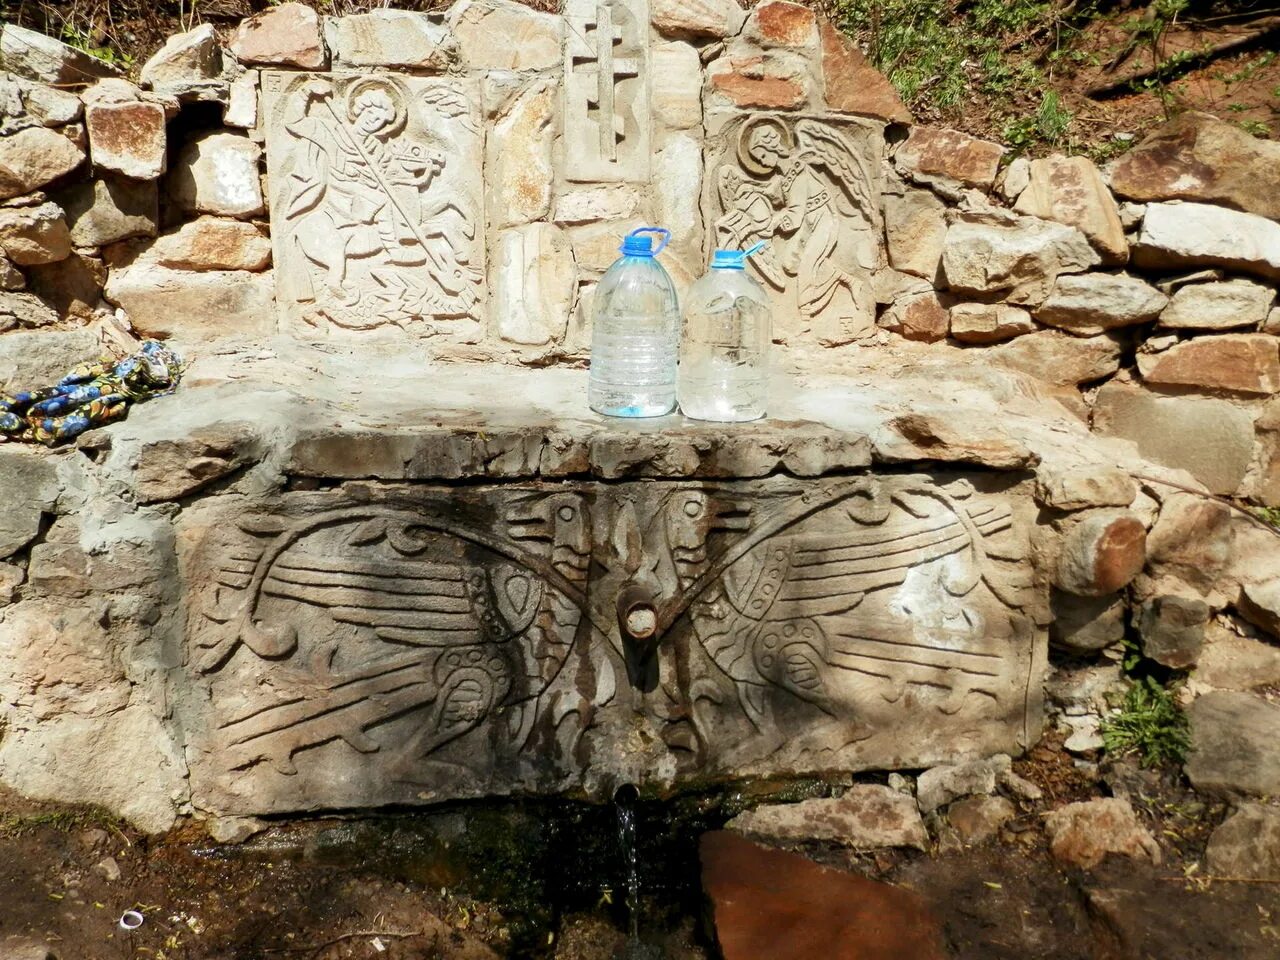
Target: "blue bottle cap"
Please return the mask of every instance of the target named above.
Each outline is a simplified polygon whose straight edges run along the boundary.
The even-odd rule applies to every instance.
[[[624,256],[653,257],[665,249],[670,239],[670,231],[664,228],[656,227],[644,227],[634,230],[625,236],[620,250]],[[658,234],[661,238],[661,242],[655,251],[652,246],[651,238],[645,234]]]
[[[718,249],[714,251],[711,265],[711,269],[744,270],[746,257],[755,254],[765,246],[765,241],[761,241],[744,250],[738,250]]]

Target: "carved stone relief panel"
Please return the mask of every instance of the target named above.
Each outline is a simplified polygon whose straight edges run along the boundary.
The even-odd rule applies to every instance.
[[[811,331],[825,343],[843,343],[875,332],[875,304],[869,277],[881,262],[881,204],[882,125],[868,121],[832,117],[758,113],[718,115],[709,120],[706,171],[703,182],[703,209],[710,247],[744,248],[763,239],[769,245],[749,261],[751,270],[771,293],[775,306],[776,334],[787,340]]]
[[[647,0],[566,0],[563,13],[566,22],[564,136],[564,175],[571,181],[647,180],[649,172],[649,17]]]
[[[386,75],[302,74],[265,71],[262,77],[277,292],[286,327],[365,330],[386,326],[404,327],[423,336],[450,330],[466,335],[480,317],[484,272],[484,232],[481,166],[483,156],[478,87],[473,80]]]
[[[977,493],[968,481],[893,476],[833,480],[532,485],[456,488],[368,485],[287,495],[260,510],[233,496],[202,501],[183,516],[184,572],[189,584],[188,676],[199,692],[186,722],[196,805],[231,814],[419,802],[494,793],[581,790],[606,796],[620,780],[665,787],[696,779],[927,765],[960,755],[1014,750],[1037,734],[1042,638],[1027,612],[1035,605],[1024,538],[1006,497]],[[639,622],[621,597],[645,598]]]

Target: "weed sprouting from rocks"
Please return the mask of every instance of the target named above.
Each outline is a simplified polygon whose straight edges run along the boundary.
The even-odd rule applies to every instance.
[[[1144,767],[1152,767],[1181,764],[1185,758],[1190,745],[1189,723],[1176,702],[1173,690],[1157,681],[1154,677],[1147,676],[1134,681],[1128,691],[1119,713],[1105,719],[1100,728],[1106,751],[1113,756],[1137,755]]]

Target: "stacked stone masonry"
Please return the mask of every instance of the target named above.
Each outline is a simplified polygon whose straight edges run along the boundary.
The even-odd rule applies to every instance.
[[[624,778],[663,789],[735,776],[924,766],[1022,749],[1041,732],[1047,644],[1087,657],[1112,654],[1127,633],[1171,669],[1204,668],[1204,688],[1242,692],[1239,662],[1280,675],[1267,655],[1280,623],[1270,536],[1197,492],[1280,507],[1280,148],[1205,114],[1183,114],[1101,170],[1085,157],[1022,158],[955,130],[918,124],[853,42],[804,6],[773,0],[743,11],[735,0],[567,0],[557,16],[505,0],[462,0],[440,14],[386,10],[329,18],[300,3],[279,3],[221,36],[208,24],[170,39],[131,81],[85,54],[10,24],[0,37],[0,391],[45,383],[85,358],[150,336],[170,340],[194,362],[182,393],[58,453],[0,446],[0,492],[23,490],[0,523],[0,781],[37,795],[98,802],[159,830],[180,813],[279,813],[516,792],[605,793]],[[653,223],[673,231],[664,262],[683,292],[717,248],[768,242],[750,268],[772,297],[783,384],[769,425],[709,433],[677,420],[639,431],[600,427],[581,403],[593,291],[627,230]],[[637,660],[621,633],[614,595],[636,582],[658,598],[658,654]],[[1097,735],[1066,709],[1081,744]]]

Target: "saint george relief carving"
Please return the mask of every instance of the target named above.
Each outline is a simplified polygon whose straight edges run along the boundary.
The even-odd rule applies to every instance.
[[[363,330],[394,325],[424,335],[452,331],[468,336],[483,296],[483,207],[481,197],[482,136],[478,111],[479,96],[472,81],[385,75],[306,74],[263,72],[263,124],[266,135],[278,299],[286,325],[302,331]]]
[[[193,788],[204,807],[229,813],[369,806],[514,792],[606,791],[620,778],[661,787],[710,778],[929,765],[951,756],[1015,750],[1038,730],[1040,647],[1024,537],[1007,501],[958,479],[942,483],[921,476],[834,480],[530,485],[449,489],[375,484],[283,495],[269,511],[245,513],[233,497],[196,506],[183,533],[191,584],[188,671],[201,692],[188,724]],[[617,600],[626,591],[651,599],[652,644],[641,650],[627,640]]]
[[[846,342],[875,332],[875,304],[869,276],[880,265],[881,227],[880,203],[883,138],[879,124],[852,119],[778,114],[715,116],[710,123],[703,207],[713,246],[741,250],[762,239],[768,245],[749,261],[750,268],[773,297],[776,334],[787,340],[810,331],[826,343]]]
[[[568,180],[582,182],[648,180],[650,151],[648,5],[644,0],[566,0],[563,12],[566,24],[564,79],[564,175]]]

